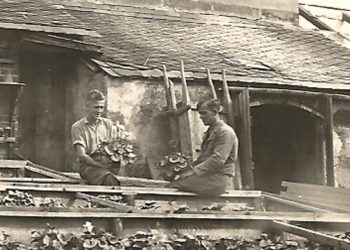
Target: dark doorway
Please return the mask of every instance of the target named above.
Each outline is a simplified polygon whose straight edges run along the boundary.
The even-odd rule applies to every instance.
[[[272,192],[279,193],[281,185],[281,181],[291,181],[307,183],[322,184],[324,180],[324,150],[322,120],[316,116],[299,108],[283,105],[268,104],[251,108],[252,124],[252,144],[254,168],[254,176],[255,188]]]

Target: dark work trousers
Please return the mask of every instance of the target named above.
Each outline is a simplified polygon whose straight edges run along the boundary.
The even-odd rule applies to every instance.
[[[84,165],[82,164],[79,169],[79,172],[82,179],[86,180],[86,183],[90,185],[101,185],[116,186],[120,186],[120,184],[119,180],[115,177],[113,173],[107,169],[89,166]]]
[[[183,191],[193,192],[201,196],[218,196],[225,192],[230,183],[231,177],[227,175],[211,173],[207,174],[196,175],[196,174],[172,182],[168,187],[173,187]]]

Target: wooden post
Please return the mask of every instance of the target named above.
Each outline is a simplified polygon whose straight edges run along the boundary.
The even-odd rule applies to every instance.
[[[223,94],[224,104],[226,111],[227,115],[228,123],[231,127],[235,128],[234,119],[234,113],[233,104],[230,93],[226,77],[226,73],[225,70],[222,70],[223,86]],[[242,179],[240,166],[239,161],[237,158],[236,168],[235,170],[233,183],[235,189],[242,189]]]
[[[184,154],[189,154],[193,160],[194,156],[195,157],[196,152],[195,150],[193,136],[191,122],[191,110],[189,110],[178,116],[179,126],[179,128],[181,128],[179,131],[180,136],[181,152]],[[180,66],[181,70],[182,90],[182,106],[191,105],[189,93],[185,75],[184,66],[183,60],[182,62],[181,60]]]
[[[333,142],[333,111],[332,106],[333,102],[331,96],[327,96],[326,98],[325,119],[326,124],[325,125],[326,153],[326,160],[327,180],[327,185],[331,186],[335,186],[334,169],[334,163]]]
[[[120,238],[122,237],[123,229],[123,222],[121,218],[111,218],[110,221],[111,232],[118,238]]]
[[[167,66],[163,65],[163,71],[164,85],[166,97],[168,111],[175,111],[176,109],[176,101],[174,92],[174,88],[173,84],[168,78],[166,67]],[[176,118],[175,116],[169,116],[171,135],[172,141],[173,139],[177,147],[179,143],[177,138],[179,138],[178,129]]]
[[[208,79],[208,81],[211,91],[212,97],[215,99],[217,99],[217,96],[214,85],[213,84],[210,72],[211,71],[207,68],[206,70]]]
[[[239,136],[239,154],[242,173],[242,181],[245,189],[254,189],[253,167],[252,156],[252,144],[251,146],[252,140],[251,135],[250,110],[249,91],[247,87],[239,93],[237,98],[237,102],[239,113],[239,122],[238,126]]]
[[[234,116],[233,105],[231,97],[229,91],[228,84],[226,78],[226,74],[225,70],[222,70],[223,86],[223,94],[224,104],[227,112],[228,124],[233,127],[234,127]]]

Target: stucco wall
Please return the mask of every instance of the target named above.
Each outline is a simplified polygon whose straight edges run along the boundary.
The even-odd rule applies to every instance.
[[[333,116],[334,120],[334,131],[333,135],[334,147],[335,171],[336,182],[336,186],[341,187],[350,187],[350,107],[349,103],[345,102],[339,102],[335,104]]]
[[[125,124],[127,130],[131,133],[131,137],[135,139],[139,145],[141,154],[146,157],[151,165],[155,162],[161,159],[164,155],[169,153],[169,149],[168,144],[171,139],[170,127],[169,122],[169,117],[163,114],[166,106],[166,100],[162,81],[154,80],[138,80],[118,78],[108,78],[108,94],[107,98],[108,106],[107,105],[108,112],[107,116],[114,121],[118,120]],[[209,98],[209,89],[205,86],[198,86],[190,85],[189,90],[192,103],[195,104],[200,98]],[[198,118],[195,120],[196,138],[196,146],[200,145],[204,127],[199,120],[197,114],[194,115]],[[175,87],[177,102],[181,102],[181,85],[175,83]],[[128,173],[133,175],[136,173]]]

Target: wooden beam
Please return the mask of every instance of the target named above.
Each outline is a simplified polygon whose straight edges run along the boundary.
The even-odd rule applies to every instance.
[[[81,181],[79,180],[66,180],[50,178],[40,178],[22,177],[0,177],[0,183],[3,182],[13,182],[11,183],[17,182],[21,183],[22,182],[28,183],[30,182],[34,184],[35,183],[57,183],[68,184],[68,183],[72,184],[77,183],[81,183]]]
[[[26,167],[25,165],[25,169],[30,171],[36,173],[49,177],[64,180],[77,180],[62,173],[46,167],[37,164],[31,163],[33,162],[28,161]]]
[[[143,219],[152,219],[156,220],[161,219],[201,220],[218,220],[227,221],[231,220],[240,221],[264,221],[281,220],[294,222],[323,223],[331,223],[350,224],[350,218],[348,213],[332,213],[296,212],[285,212],[241,211],[233,212],[229,214],[190,214],[192,213],[184,214],[160,214],[143,212],[145,213],[124,213],[112,212],[111,210],[104,212],[99,209],[91,209],[91,212],[81,212],[87,209],[63,208],[54,208],[47,212],[35,211],[29,212],[30,208],[25,208],[19,207],[11,211],[9,207],[4,211],[0,211],[0,217],[14,217],[10,219],[29,217],[40,218],[88,218],[108,218]],[[33,210],[37,210],[37,208],[33,208]]]
[[[192,197],[196,197],[197,195],[193,193],[179,191],[174,188],[161,188],[139,187],[119,187],[111,186],[89,185],[67,184],[56,183],[48,184],[19,183],[1,183],[0,187],[0,191],[3,191],[16,189],[22,191],[52,192],[69,192],[100,193],[110,193],[128,195],[128,194],[141,195],[152,195],[169,196]],[[230,190],[225,193],[219,196],[220,197],[229,199],[230,198],[244,198],[242,199],[261,198],[261,191],[251,190]]]
[[[329,26],[323,22],[321,21],[316,17],[309,11],[305,8],[304,7],[299,5],[299,14],[319,29],[322,30],[333,31],[333,29]]]
[[[222,70],[222,76],[223,88],[223,92],[224,106],[225,106],[228,118],[228,124],[232,127],[234,128],[234,116],[233,105],[229,90],[227,81],[226,77],[226,73],[225,70]]]
[[[84,194],[86,193],[77,192],[75,196],[76,196],[77,199],[89,200],[100,205],[108,207],[113,208],[118,212],[125,213],[132,212],[136,211],[136,208],[132,206],[119,203],[107,200],[102,199],[92,195]]]
[[[196,151],[194,146],[193,133],[193,128],[191,122],[191,110],[187,110],[189,111],[183,113],[182,115],[178,116],[179,126],[180,141],[181,147],[181,152],[184,154],[189,154],[192,159],[196,156]],[[189,97],[189,92],[186,80],[184,65],[183,61],[181,61],[180,64],[181,77],[182,87],[182,105],[191,105],[190,96]]]
[[[242,174],[242,181],[244,189],[254,189],[253,165],[252,158],[252,150],[251,125],[250,104],[249,89],[245,87],[238,95],[238,99],[237,103],[239,111],[239,137],[240,142],[239,143],[239,151],[240,163]]]
[[[206,71],[207,73],[208,82],[211,92],[212,97],[215,99],[217,99],[217,96],[215,88],[211,77],[210,71],[207,67]]]
[[[280,230],[300,236],[308,239],[311,241],[320,243],[324,245],[336,247],[334,248],[338,249],[350,249],[350,242],[348,241],[343,240],[339,238],[321,233],[313,230],[290,224],[279,221],[272,221],[273,225],[279,230]]]
[[[332,97],[326,97],[325,114],[325,121],[326,127],[325,125],[326,153],[326,163],[327,177],[326,175],[327,181],[327,185],[332,186],[336,185],[335,184],[334,167],[334,159],[333,132],[333,102]]]
[[[330,212],[332,211],[316,207],[309,205],[304,204],[296,201],[289,200],[285,198],[278,195],[268,193],[264,192],[262,195],[263,198],[267,200],[273,201],[278,203],[292,207],[298,208],[306,211],[317,212]]]
[[[350,15],[347,13],[343,12],[342,15],[342,21],[350,23]]]
[[[166,66],[164,64],[163,67],[163,74],[164,86],[167,104],[167,111],[170,112],[175,112],[176,110],[176,101],[173,87],[174,88],[173,84],[169,82]],[[169,119],[171,136],[172,140],[174,140],[176,147],[178,147],[179,143],[178,139],[179,135],[177,121],[176,117],[170,115]]]
[[[338,94],[333,94],[321,92],[311,91],[298,90],[284,89],[264,88],[252,87],[248,87],[249,91],[252,93],[270,94],[291,95],[301,96],[314,97],[318,98],[321,97],[325,97],[329,96],[337,99],[340,100],[350,101],[350,96],[346,95]],[[230,86],[229,89],[230,91],[237,92],[243,91],[246,87],[238,87]]]

